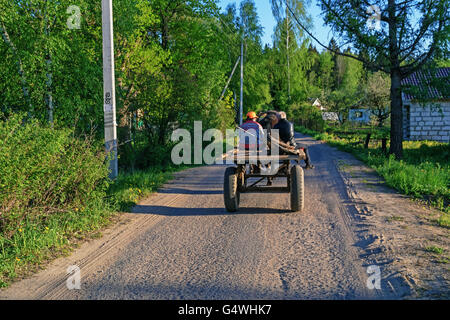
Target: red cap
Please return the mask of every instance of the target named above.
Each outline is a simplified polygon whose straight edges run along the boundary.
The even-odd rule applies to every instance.
[[[247,119],[253,119],[258,118],[255,112],[251,111],[252,112],[248,112],[247,115]]]

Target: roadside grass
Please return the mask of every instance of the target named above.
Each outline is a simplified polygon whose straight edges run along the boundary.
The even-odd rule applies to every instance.
[[[365,137],[366,132],[346,134],[336,129],[321,133],[297,126],[296,130],[313,137],[339,149],[350,153],[377,171],[385,180],[388,185],[396,189],[402,193],[424,201],[442,211],[441,216],[433,221],[442,227],[450,228],[450,164],[448,160],[450,153],[450,144],[427,141],[404,141],[404,160],[398,161],[393,156],[389,157],[382,152],[380,145],[372,145],[366,150],[362,143]]]
[[[50,214],[35,212],[29,212],[19,224],[11,228],[7,227],[0,234],[0,288],[6,287],[13,281],[37,271],[46,263],[60,256],[67,255],[83,241],[101,236],[101,230],[113,223],[118,213],[128,211],[141,200],[157,190],[163,184],[173,177],[173,173],[188,168],[186,165],[177,167],[158,167],[131,173],[121,173],[115,182],[110,184],[104,199],[99,199],[84,206],[76,207],[70,210],[64,210]]]
[[[174,173],[192,167],[192,166],[172,166],[168,167],[155,167],[145,170],[138,170],[131,172],[120,173],[116,181],[110,185],[108,192],[109,201],[117,211],[123,212],[128,211],[133,207],[141,200],[147,197],[172,178]]]
[[[396,216],[392,216],[388,218],[387,221],[390,222],[396,221],[399,222],[403,222],[404,220],[404,218],[402,217]]]
[[[436,254],[441,255],[444,253],[444,249],[439,247],[433,246],[429,246],[425,248],[425,251]]]
[[[439,259],[435,262],[442,264],[448,264],[450,261],[450,259],[445,257],[440,259]]]
[[[35,271],[39,270],[43,263],[59,256],[68,254],[81,240],[95,237],[100,229],[108,224],[113,214],[113,210],[105,203],[98,202],[89,205],[88,207],[50,214],[41,219],[31,218],[23,220],[15,230],[7,229],[0,237],[0,287],[6,287],[14,280]],[[37,216],[37,212],[33,212],[33,216]]]

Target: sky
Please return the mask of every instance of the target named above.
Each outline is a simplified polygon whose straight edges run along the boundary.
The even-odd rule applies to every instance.
[[[273,40],[272,39],[273,31],[276,23],[272,13],[270,0],[254,0],[256,4],[261,24],[264,28],[265,33],[262,39],[263,44],[267,44],[272,45]],[[308,11],[312,19],[313,27],[311,31],[320,41],[327,46],[332,37],[331,29],[325,26],[322,18],[320,14],[322,10],[317,5],[317,0],[311,0],[311,3],[308,8]],[[241,0],[219,0],[219,4],[222,8],[223,12],[228,4],[236,3],[238,10]],[[313,45],[316,46],[319,51],[322,51],[322,47],[313,40]]]

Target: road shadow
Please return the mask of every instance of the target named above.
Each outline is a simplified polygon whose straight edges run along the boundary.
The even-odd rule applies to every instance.
[[[126,282],[114,282],[105,278],[101,281],[80,291],[83,295],[83,299],[90,300],[173,300],[171,301],[185,300],[285,300],[369,300],[365,293],[352,289],[345,289],[335,288],[326,292],[312,288],[294,288],[289,292],[281,292],[275,288],[265,287],[253,288],[249,286],[237,285],[232,285],[232,279],[229,280],[230,284],[226,285],[222,281],[211,274],[211,278],[201,284],[197,284],[186,279],[177,283],[164,283],[159,284],[148,281],[143,281],[139,279],[132,279]],[[122,275],[114,274],[116,280],[121,280]]]
[[[195,195],[218,195],[223,194],[223,190],[191,190],[179,188],[164,188],[166,189],[162,189],[158,190],[158,193],[163,194],[176,194]]]
[[[272,208],[240,208],[238,212],[234,213],[227,212],[225,208],[185,208],[173,207],[159,206],[139,205],[133,208],[132,213],[137,214],[148,214],[164,216],[180,216],[178,217],[187,216],[209,216],[232,215],[252,215],[275,214],[286,214],[291,212],[287,210],[276,209]]]

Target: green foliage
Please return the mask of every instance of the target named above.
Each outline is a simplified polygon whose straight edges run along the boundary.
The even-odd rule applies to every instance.
[[[440,255],[444,253],[444,249],[439,247],[433,246],[429,246],[425,248],[426,251],[432,253]]]
[[[123,212],[129,210],[141,200],[157,190],[160,186],[173,177],[173,173],[186,167],[161,167],[155,166],[150,169],[144,170],[137,170],[133,172],[128,172],[119,174],[118,178],[110,187],[108,191],[108,195],[115,208]]]
[[[390,111],[390,80],[388,76],[380,72],[378,72],[373,74],[369,75],[367,86],[364,90],[364,94],[363,101],[369,108],[375,116],[377,123],[379,127],[383,127],[384,121],[389,117]]]
[[[450,166],[448,162],[448,155],[450,152],[450,148],[448,144],[435,142],[404,142],[405,155],[403,160],[396,160],[393,156],[387,157],[382,151],[379,145],[374,148],[364,149],[362,144],[364,133],[355,134],[328,130],[330,132],[318,133],[317,131],[307,130],[301,127],[297,127],[297,130],[313,136],[317,139],[325,141],[331,145],[335,146],[342,150],[353,154],[373,168],[385,179],[387,184],[403,193],[429,202],[444,212],[443,216],[439,219],[438,223],[443,226],[448,225],[448,213],[450,213],[450,190],[449,186],[450,176]],[[386,135],[382,130],[381,132],[374,136],[379,138]]]
[[[3,226],[13,221],[20,221],[24,219],[22,215],[26,213],[23,209],[38,210],[42,213],[50,213],[56,211],[66,210],[84,206],[93,199],[99,199],[103,197],[107,182],[105,178],[108,173],[104,160],[104,154],[97,152],[91,141],[87,136],[84,140],[75,139],[69,129],[55,130],[41,126],[35,121],[22,124],[23,119],[16,115],[7,121],[0,123],[0,169],[2,173],[0,177],[0,200],[2,211],[1,221]]]
[[[450,213],[447,212],[439,217],[440,218],[436,221],[441,227],[450,228]]]
[[[166,163],[164,167],[155,166],[151,169],[120,174],[117,180],[111,183],[107,177],[108,171],[102,146],[95,144],[89,136],[79,140],[73,136],[73,130],[65,129],[52,129],[35,121],[24,123],[22,116],[15,115],[0,123],[0,200],[0,287],[6,286],[17,277],[34,270],[37,265],[71,250],[77,242],[86,238],[97,236],[99,231],[110,222],[117,211],[127,211],[140,200],[153,192],[165,182],[172,177],[172,173],[185,167],[167,167],[167,158],[161,159],[160,163]],[[156,150],[152,156],[165,152]]]
[[[203,120],[208,126],[224,128],[231,126],[229,107],[217,101],[229,72],[229,46],[223,45],[224,31],[219,28],[218,11],[215,1],[203,0],[186,2],[181,0],[135,1],[114,0],[114,22],[117,89],[117,114],[119,126],[128,128],[131,124],[143,121],[149,147],[166,145],[172,124],[187,126],[194,120]],[[65,12],[72,3],[68,1],[29,1],[25,3],[0,0],[2,9],[0,20],[10,38],[9,42],[3,39],[5,32],[0,32],[0,58],[7,63],[0,64],[0,110],[7,115],[17,112],[25,112],[42,123],[50,120],[49,99],[50,95],[54,104],[52,114],[56,127],[63,128],[67,127],[76,128],[76,134],[93,131],[98,138],[103,135],[101,4],[83,0],[75,4],[80,8],[81,18],[80,29],[69,29],[66,24],[70,15]],[[268,99],[267,90],[258,82],[249,91],[250,96],[260,91]],[[31,106],[29,106],[23,93],[23,78],[30,93]],[[21,78],[17,69],[18,61],[22,66],[25,75]],[[127,133],[119,144],[129,140],[130,132]],[[49,76],[53,80],[48,83]]]
[[[312,130],[319,131],[323,131],[326,126],[326,122],[322,119],[322,115],[321,111],[317,108],[308,103],[303,103],[301,104],[293,104],[290,108],[289,118],[296,124]]]
[[[76,5],[80,8],[82,16],[80,29],[68,29],[67,24],[70,15],[65,12],[74,3],[66,0],[60,1],[38,1],[14,2],[2,0],[0,19],[4,24],[12,44],[16,47],[17,51],[10,50],[5,41],[0,41],[0,60],[8,62],[0,64],[0,108],[4,113],[25,112],[34,118],[44,122],[49,120],[48,100],[51,95],[54,105],[53,116],[58,127],[75,127],[78,132],[89,132],[93,126],[103,129],[102,89],[101,3],[80,0]],[[15,64],[21,60],[27,86],[29,90],[31,108],[22,93],[24,88]],[[51,84],[47,83],[50,76]]]
[[[386,161],[382,160],[376,156],[368,155],[368,163],[375,167],[378,173],[383,176],[388,184],[394,186],[405,194],[412,195],[416,197],[420,197],[423,196],[437,199],[438,198],[449,197],[450,195],[448,191],[448,182],[450,178],[449,167],[443,168],[437,163],[426,162],[415,165],[410,165],[402,160],[400,161],[395,160],[392,156]]]
[[[28,267],[64,250],[69,245],[70,239],[77,238],[97,230],[107,222],[113,211],[104,200],[108,184],[108,171],[105,161],[105,156],[88,136],[82,140],[73,137],[73,131],[68,129],[55,130],[41,125],[36,121],[23,122],[23,117],[15,115],[6,121],[0,122],[0,197],[0,287]]]
[[[244,76],[243,109],[244,116],[248,111],[255,110],[262,110],[271,102],[272,98],[269,88],[269,74],[266,65],[266,51],[262,49],[261,38],[263,29],[260,23],[254,0],[247,0],[240,3],[239,14],[235,4],[229,5],[226,9],[226,13],[221,15],[220,19],[223,25],[221,37],[226,39],[226,43],[228,59],[227,77],[235,62],[240,55],[241,42],[244,38]],[[240,92],[240,73],[238,68],[232,80],[228,91],[231,95],[234,92],[238,101]]]
[[[390,151],[399,159],[403,157],[402,102],[402,81],[434,59],[448,58],[449,50],[449,29],[448,24],[450,13],[448,1],[444,0],[434,1],[422,0],[405,2],[400,0],[383,1],[379,0],[371,2],[370,5],[378,8],[382,14],[382,19],[369,21],[370,15],[367,10],[369,3],[362,1],[334,0],[319,0],[326,22],[339,37],[339,42],[343,45],[351,44],[360,51],[354,58],[363,62],[366,67],[373,71],[381,71],[389,74],[391,81],[391,140]],[[369,22],[377,22],[376,26]],[[335,51],[339,51],[335,41],[336,47]]]

